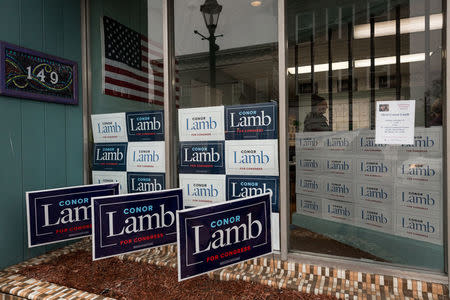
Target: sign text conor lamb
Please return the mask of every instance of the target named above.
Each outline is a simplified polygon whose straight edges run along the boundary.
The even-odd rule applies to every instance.
[[[174,189],[161,191],[138,193],[109,197],[99,197],[93,199],[93,259],[95,260],[163,245],[176,242],[176,211],[183,208],[182,189]]]
[[[179,273],[179,281],[250,259],[272,252],[271,239],[271,215],[270,195],[266,193],[252,197],[227,202],[209,206],[189,209],[177,212],[178,261]]]
[[[28,226],[28,237],[29,247],[37,246],[64,241],[91,235],[91,198],[98,196],[106,196],[119,194],[119,183],[112,183],[110,184],[103,184],[79,186],[37,191],[31,191],[26,193],[27,216]]]

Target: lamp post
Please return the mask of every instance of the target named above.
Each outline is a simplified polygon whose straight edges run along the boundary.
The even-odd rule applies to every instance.
[[[196,30],[194,30],[194,33],[202,37],[202,40],[209,40],[209,57],[210,79],[211,97],[211,101],[215,101],[216,75],[216,59],[215,52],[219,50],[219,46],[215,42],[217,37],[221,37],[222,35],[215,36],[215,32],[220,14],[222,10],[222,6],[217,3],[217,0],[205,0],[204,4],[200,6],[200,10],[203,16],[205,24],[207,28],[209,33],[209,37],[204,36]]]

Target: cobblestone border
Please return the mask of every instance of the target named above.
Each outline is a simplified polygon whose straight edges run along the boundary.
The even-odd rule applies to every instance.
[[[0,293],[0,300],[22,300],[26,298],[24,298],[8,294]]]
[[[278,260],[272,257],[255,259],[207,274],[212,278],[223,280],[240,280],[268,285],[273,287],[293,289],[307,293],[331,295],[341,299],[448,299],[448,286],[441,284],[381,275],[318,266]],[[17,274],[18,269],[26,266],[39,264],[65,254],[79,250],[91,251],[91,243],[88,238],[76,243],[10,267],[0,272],[0,300],[37,299],[41,300],[54,299],[112,299],[98,295],[50,283],[28,278]],[[176,269],[177,265],[176,245],[171,245],[141,251],[117,257],[120,259],[171,267]]]

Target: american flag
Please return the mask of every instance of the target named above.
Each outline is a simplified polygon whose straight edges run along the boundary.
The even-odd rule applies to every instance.
[[[164,102],[163,57],[163,50],[162,45],[131,29],[108,17],[103,16],[103,30],[104,48],[102,52],[103,64],[103,88],[104,94],[123,98],[136,101],[150,103],[163,106]],[[176,101],[177,107],[179,102],[179,87],[176,87]],[[179,81],[177,70],[176,82]]]

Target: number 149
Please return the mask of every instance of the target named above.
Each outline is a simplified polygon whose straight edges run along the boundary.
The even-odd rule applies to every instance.
[[[53,85],[54,84],[58,83],[58,75],[55,71],[51,71],[53,72],[50,72],[50,81]],[[46,78],[44,71],[44,68],[42,68],[36,76],[36,77],[40,79],[41,82],[45,82],[45,78]],[[26,68],[28,72],[27,79],[31,80],[32,79],[33,79],[31,70],[31,66],[29,66]]]

